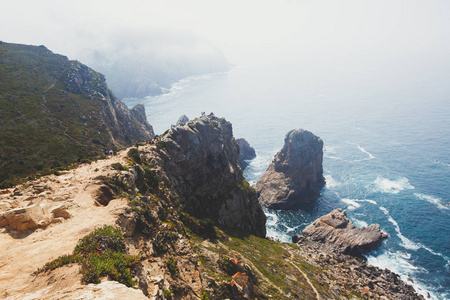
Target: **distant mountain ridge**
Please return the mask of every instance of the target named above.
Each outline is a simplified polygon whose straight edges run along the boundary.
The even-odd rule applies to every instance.
[[[22,177],[36,172],[69,164],[84,158],[101,154],[106,149],[116,149],[130,145],[137,141],[148,139],[154,135],[152,127],[147,122],[143,105],[139,105],[131,110],[109,90],[103,75],[77,61],[72,61],[63,55],[55,54],[43,46],[32,46],[0,42],[0,186],[8,186],[10,180],[15,177]]]

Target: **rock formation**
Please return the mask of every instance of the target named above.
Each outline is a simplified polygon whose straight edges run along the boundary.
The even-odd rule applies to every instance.
[[[274,159],[260,179],[257,183],[255,188],[259,195],[259,202],[265,206],[274,209],[288,209],[295,208],[302,204],[316,200],[320,193],[320,189],[324,186],[325,182],[323,175],[323,169],[322,165],[323,155],[323,143],[321,139],[308,131],[297,129],[289,132],[286,136],[284,145],[280,152],[276,154]]]
[[[351,221],[347,217],[345,212],[340,209],[336,209],[328,214],[319,218],[304,229],[301,236],[293,236],[293,242],[297,242],[304,239],[309,241],[318,242],[324,245],[324,247],[330,247],[339,252],[344,254],[348,254],[356,256],[372,251],[378,248],[387,236],[385,233],[381,232],[378,224],[372,224],[367,227],[355,227]]]
[[[256,152],[244,138],[240,138],[235,140],[239,147],[239,153],[238,160],[242,170],[244,170],[248,165],[247,161],[245,160],[250,160],[255,158],[256,156]]]
[[[189,118],[185,115],[183,114],[178,120],[176,124],[176,126],[181,125],[182,125],[186,124],[189,120]]]
[[[153,163],[154,167],[162,167],[166,177],[178,195],[186,210],[196,216],[209,218],[227,227],[264,237],[266,232],[265,225],[265,215],[257,199],[255,191],[248,185],[238,164],[239,149],[234,141],[231,123],[222,118],[218,118],[211,114],[193,120],[182,126],[173,127],[160,141],[160,159]]]

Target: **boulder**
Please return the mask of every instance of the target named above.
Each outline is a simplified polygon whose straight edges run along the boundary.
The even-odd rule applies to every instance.
[[[317,219],[311,224],[304,229],[301,236],[294,236],[292,239],[294,243],[309,241],[316,242],[332,248],[340,253],[356,256],[372,251],[378,248],[387,235],[381,231],[378,224],[372,224],[367,227],[355,227],[351,221],[347,217],[345,211],[337,209],[328,214]]]
[[[325,183],[322,164],[323,156],[323,143],[320,138],[308,131],[300,129],[296,129],[287,133],[284,146],[277,154],[265,173],[261,177],[257,183],[255,188],[259,195],[259,202],[266,207],[274,209],[292,209],[316,200],[320,193],[321,189]]]
[[[242,138],[238,138],[240,139],[236,139],[236,142],[239,147],[239,152],[238,161],[240,165],[242,170],[244,170],[248,165],[249,164],[245,161],[248,160],[255,159],[256,155],[255,149],[251,147],[249,143],[244,139]]]
[[[44,211],[40,205],[36,204],[25,207],[13,209],[6,212],[0,215],[0,227],[4,227],[8,226],[11,230],[23,231],[36,228],[43,225],[48,225],[49,221],[45,222],[46,218],[47,219]]]
[[[189,122],[189,118],[187,116],[183,114],[178,120],[176,124],[177,126],[187,124],[185,123]]]

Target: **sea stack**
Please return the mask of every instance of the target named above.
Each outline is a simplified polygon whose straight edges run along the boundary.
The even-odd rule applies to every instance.
[[[323,142],[319,137],[308,131],[300,129],[296,129],[287,133],[284,146],[275,156],[273,161],[257,183],[255,188],[259,195],[259,200],[260,204],[273,209],[294,209],[302,205],[316,200],[320,193],[320,189],[324,186],[325,182],[323,175]]]
[[[244,170],[248,165],[249,164],[245,161],[247,160],[251,160],[255,158],[256,157],[256,153],[254,148],[250,146],[250,144],[243,138],[238,138],[240,139],[236,139],[236,142],[239,147],[239,152],[238,161],[240,165],[242,170]]]

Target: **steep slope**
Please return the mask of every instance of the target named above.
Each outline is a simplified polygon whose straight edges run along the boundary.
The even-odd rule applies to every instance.
[[[152,138],[153,130],[146,120],[142,106],[130,111],[123,102],[116,98],[108,88],[103,75],[76,61],[70,61],[64,56],[53,53],[43,46],[29,46],[0,42],[0,186],[7,186],[13,176],[19,177],[47,169],[69,164],[81,159],[101,154],[104,149],[115,149],[130,145],[137,141]]]

